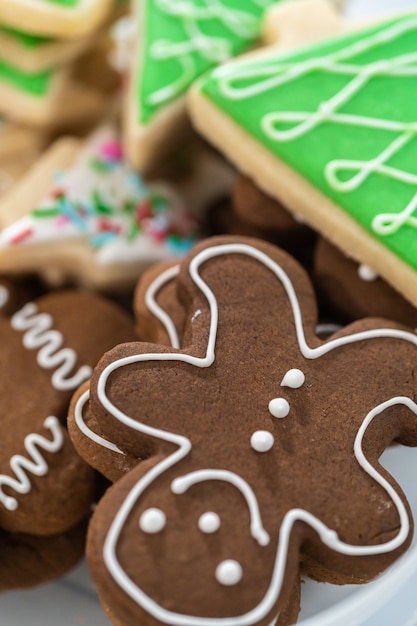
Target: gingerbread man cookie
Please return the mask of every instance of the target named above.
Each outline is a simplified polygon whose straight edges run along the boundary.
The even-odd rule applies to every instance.
[[[96,509],[89,534],[88,558],[103,603],[117,624],[223,625],[267,625],[281,623],[298,580],[299,561],[314,578],[341,583],[363,582],[377,575],[407,548],[413,532],[409,509],[396,483],[378,464],[379,455],[393,440],[417,446],[417,410],[412,372],[417,346],[417,335],[395,324],[374,320],[358,321],[321,342],[315,334],[316,308],[313,293],[305,273],[295,261],[270,244],[251,239],[219,238],[198,244],[182,263],[177,282],[187,316],[180,349],[151,343],[124,344],[104,356],[92,377],[89,408],[105,439],[122,453],[142,460],[110,489]]]

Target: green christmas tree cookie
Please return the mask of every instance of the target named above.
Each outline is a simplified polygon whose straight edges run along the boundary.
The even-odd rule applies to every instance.
[[[132,162],[141,170],[151,168],[172,145],[185,126],[184,96],[193,81],[204,72],[249,49],[259,39],[263,14],[276,0],[145,0],[137,3],[136,19],[138,30],[136,39],[139,43],[135,54],[136,64],[132,74],[127,127],[127,148]]]
[[[350,255],[373,268],[417,305],[417,158],[417,114],[415,105],[417,94],[417,11],[413,11],[331,39],[289,51],[272,48],[260,57],[234,62],[215,70],[197,85],[190,99],[192,115],[200,130],[264,188],[305,219]],[[306,21],[310,1],[305,7],[293,5],[292,10],[301,10]]]

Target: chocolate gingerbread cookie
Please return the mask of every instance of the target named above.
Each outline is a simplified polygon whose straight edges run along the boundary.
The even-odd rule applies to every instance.
[[[317,312],[312,288],[302,268],[292,259],[272,245],[252,239],[218,238],[199,244],[181,264],[177,289],[187,314],[181,349],[150,343],[125,344],[110,351],[100,362],[92,378],[89,408],[104,437],[126,455],[142,460],[107,492],[95,511],[89,533],[88,558],[103,603],[117,624],[235,625],[293,623],[294,614],[282,621],[298,584],[299,566],[316,579],[341,583],[357,583],[372,579],[394,561],[408,546],[413,532],[409,508],[397,484],[377,462],[383,450],[394,440],[407,445],[417,445],[415,386],[412,374],[417,346],[417,336],[398,324],[370,318],[353,323],[322,342],[315,334]]]

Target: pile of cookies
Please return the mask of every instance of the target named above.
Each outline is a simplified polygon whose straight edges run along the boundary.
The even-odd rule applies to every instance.
[[[414,237],[417,190],[415,99],[417,92],[417,11],[393,15],[365,24],[347,22],[331,0],[138,0],[129,4],[107,0],[3,0],[0,4],[0,108],[2,115],[0,226],[0,302],[3,444],[0,459],[0,590],[28,587],[58,577],[85,553],[103,607],[115,626],[288,626],[298,621],[301,576],[338,584],[365,583],[382,573],[410,546],[414,528],[409,502],[378,459],[391,443],[417,447],[414,365],[417,353],[416,260]]]

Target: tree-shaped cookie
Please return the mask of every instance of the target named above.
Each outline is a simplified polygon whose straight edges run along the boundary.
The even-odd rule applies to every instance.
[[[277,0],[188,0],[180,2],[171,2],[167,0],[137,0],[135,4],[137,28],[135,59],[132,70],[126,127],[126,137],[127,153],[133,164],[141,170],[148,170],[160,162],[161,157],[178,142],[186,127],[185,95],[192,82],[205,71],[250,48],[259,38],[262,16],[266,8]]]
[[[11,285],[2,280],[0,291],[0,332],[2,348],[0,355],[0,389],[2,400],[0,415],[2,438],[0,461],[0,541],[2,548],[0,575],[0,589],[37,584],[60,574],[73,565],[82,554],[85,529],[85,519],[96,496],[95,478],[90,468],[75,452],[65,428],[66,413],[72,392],[91,375],[93,367],[104,351],[124,340],[131,340],[135,337],[129,316],[113,304],[97,296],[73,291],[51,294],[19,307]]]
[[[291,605],[301,559],[305,570],[316,578],[341,583],[366,581],[384,570],[408,546],[413,529],[409,509],[393,479],[377,463],[382,452],[394,439],[406,445],[417,445],[417,425],[413,368],[417,347],[417,335],[384,320],[365,320],[352,324],[322,343],[315,335],[316,310],[312,289],[302,269],[287,255],[271,245],[250,239],[219,238],[199,244],[181,265],[177,290],[188,315],[181,350],[151,343],[126,344],[105,355],[92,377],[90,408],[105,437],[123,453],[141,459],[132,471],[115,483],[97,507],[89,534],[89,561],[103,602],[118,625],[159,624],[211,626],[292,623],[293,617],[277,622],[282,607]]]
[[[416,304],[416,278],[417,260],[415,243],[417,170],[414,156],[416,144],[414,96],[417,91],[417,13],[413,11],[390,17],[376,24],[353,28],[339,21],[338,29],[344,34],[307,46],[303,43],[305,34],[330,37],[332,29],[326,28],[326,12],[319,12],[316,0],[303,3],[291,3],[271,14],[276,23],[275,36],[281,36],[276,45],[258,56],[230,64],[214,71],[196,86],[190,99],[191,114],[198,128],[265,189],[305,219],[350,255],[373,268]],[[290,25],[299,37],[287,38],[285,27]]]

